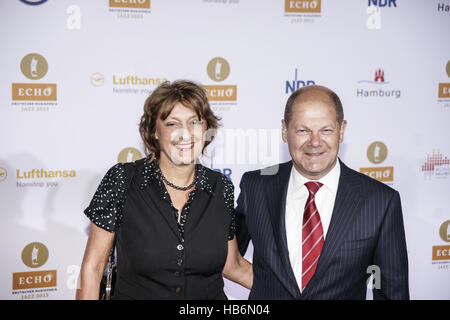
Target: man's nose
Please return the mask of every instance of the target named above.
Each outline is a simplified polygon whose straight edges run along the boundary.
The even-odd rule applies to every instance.
[[[321,143],[321,138],[319,133],[317,133],[311,132],[310,137],[310,144],[313,146],[319,146]]]

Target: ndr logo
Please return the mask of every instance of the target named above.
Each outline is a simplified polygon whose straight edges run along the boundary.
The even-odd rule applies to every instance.
[[[394,6],[392,7],[397,7],[396,2],[396,0],[368,0],[368,6],[384,7],[389,7]]]
[[[286,94],[291,93],[304,86],[313,85],[315,84],[315,81],[311,80],[298,80],[298,71],[296,67],[295,72],[295,76],[294,80],[287,80],[286,83],[285,88],[285,92]]]

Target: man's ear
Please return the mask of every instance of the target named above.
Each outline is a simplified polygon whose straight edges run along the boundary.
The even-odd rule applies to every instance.
[[[283,119],[281,120],[282,126],[282,138],[284,142],[287,142],[287,125],[285,120]]]
[[[346,128],[347,122],[348,121],[344,120],[343,121],[340,127],[339,134],[339,143],[342,143],[344,139],[344,133]]]

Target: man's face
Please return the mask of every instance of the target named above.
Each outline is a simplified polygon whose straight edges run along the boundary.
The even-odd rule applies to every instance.
[[[324,94],[319,92],[312,92],[297,100],[292,109],[291,118],[288,124],[282,121],[282,133],[283,141],[288,143],[288,147],[293,161],[294,166],[298,172],[308,179],[316,180],[321,178],[327,174],[334,166],[337,160],[339,145],[343,140],[346,124],[345,120],[340,127],[336,119],[336,114],[334,106],[330,98]]]

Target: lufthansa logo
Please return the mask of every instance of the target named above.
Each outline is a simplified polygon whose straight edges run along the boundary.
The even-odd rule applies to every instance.
[[[91,82],[91,84],[97,87],[99,87],[103,85],[104,83],[104,78],[103,74],[99,73],[100,72],[96,72],[92,74],[90,78]]]
[[[1,182],[5,180],[6,180],[7,176],[7,170],[4,168],[0,167],[0,182]]]

